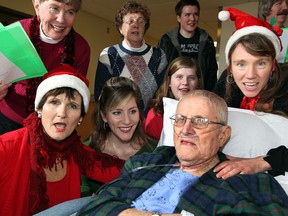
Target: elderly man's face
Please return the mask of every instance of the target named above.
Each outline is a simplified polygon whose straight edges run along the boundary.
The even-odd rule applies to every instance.
[[[209,119],[211,121],[215,122],[219,122],[219,119],[217,119],[217,111],[214,109],[206,98],[198,97],[193,97],[189,96],[180,101],[177,108],[176,114],[179,114],[188,118],[183,126],[178,126],[174,125],[174,144],[176,149],[176,153],[181,165],[186,166],[195,166],[202,165],[206,163],[208,164],[213,161],[217,158],[217,153],[220,147],[224,145],[230,134],[226,130],[228,127],[230,133],[230,128],[227,126],[223,126],[219,124],[208,124],[207,128],[199,129],[193,127],[190,118],[193,117],[197,117]]]

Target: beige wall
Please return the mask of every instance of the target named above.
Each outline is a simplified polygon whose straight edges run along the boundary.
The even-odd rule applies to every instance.
[[[75,23],[74,27],[76,31],[82,35],[88,42],[91,48],[91,53],[90,64],[88,73],[87,77],[90,82],[90,91],[92,96],[94,93],[94,85],[95,73],[97,65],[98,58],[100,53],[102,49],[113,44],[119,43],[122,39],[120,35],[116,29],[114,23],[104,20],[94,15],[83,10],[78,13]],[[1,6],[5,7],[25,13],[33,15],[36,14],[32,5],[32,0],[1,0]],[[145,37],[146,42],[152,45],[156,45],[157,41],[151,39],[153,38]]]

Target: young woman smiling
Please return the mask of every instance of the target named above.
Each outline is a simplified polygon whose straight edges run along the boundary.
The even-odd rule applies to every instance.
[[[100,96],[94,111],[93,118],[93,122],[94,128],[91,135],[90,146],[96,150],[107,154],[111,156],[111,158],[120,158],[123,162],[133,155],[153,151],[157,144],[156,141],[150,138],[144,133],[143,128],[144,117],[143,114],[143,102],[140,90],[137,84],[129,78],[123,77],[111,77],[104,85]],[[96,192],[99,186],[103,184],[93,180],[86,181],[88,180],[82,177],[82,195],[85,196]]]

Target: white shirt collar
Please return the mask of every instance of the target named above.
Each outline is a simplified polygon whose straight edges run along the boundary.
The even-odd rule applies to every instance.
[[[124,48],[130,51],[136,52],[140,52],[144,51],[147,47],[147,44],[146,44],[144,39],[143,38],[142,45],[142,46],[138,48],[134,48],[129,46],[124,39],[122,42],[122,44]]]
[[[42,30],[42,23],[40,23],[40,29],[39,27],[40,31],[40,37],[41,41],[51,44],[56,44],[62,40],[64,38],[57,40],[55,40],[51,38],[46,36]]]

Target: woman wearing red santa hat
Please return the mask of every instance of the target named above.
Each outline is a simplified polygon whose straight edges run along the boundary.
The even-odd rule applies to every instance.
[[[226,10],[219,13],[219,19],[223,21],[229,18],[235,22],[236,29],[227,42],[225,52],[226,62],[228,66],[226,74],[221,75],[216,85],[215,92],[226,100],[228,106],[238,108],[247,109],[277,114],[288,117],[288,87],[287,70],[283,70],[285,66],[280,66],[276,59],[282,48],[281,41],[279,37],[283,31],[278,27],[271,27],[269,23],[238,10],[234,8],[227,8]],[[262,156],[250,159],[231,160],[223,163],[215,169],[218,177],[226,178],[239,173],[246,174],[250,174],[269,170],[269,173],[275,176],[283,174],[288,170],[288,148],[281,146],[275,149],[271,149],[266,156]]]
[[[83,144],[76,132],[75,128],[80,124],[88,109],[90,96],[88,85],[88,80],[69,65],[64,65],[52,71],[51,71],[44,76],[43,80],[37,89],[35,101],[35,112],[31,114],[25,119],[23,128],[0,135],[0,200],[1,206],[0,211],[0,215],[31,215],[61,202],[81,197],[80,196],[80,178],[81,174],[104,183],[109,181],[118,176],[123,163],[121,160],[115,159],[102,153],[98,153]]]

